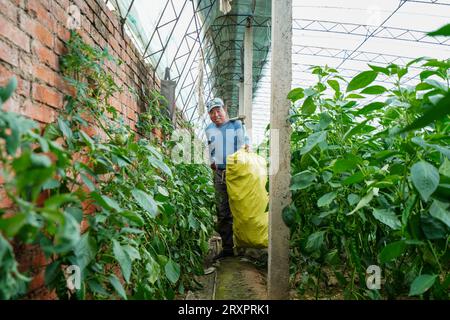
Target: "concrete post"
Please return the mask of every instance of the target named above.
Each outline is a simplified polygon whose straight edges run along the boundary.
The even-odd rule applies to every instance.
[[[292,0],[272,0],[272,49],[271,84],[270,139],[270,173],[269,240],[268,283],[268,299],[289,299],[289,230],[282,220],[282,209],[291,202],[290,183],[290,134],[291,130],[288,119],[290,104],[287,96],[291,88],[292,72],[291,62],[292,58]]]
[[[240,116],[245,115],[244,110],[244,82],[239,82],[239,109],[238,116]]]
[[[252,134],[252,99],[253,91],[252,93],[253,83],[253,29],[250,22],[249,26],[246,27],[244,37],[244,114],[246,117],[245,121],[247,132],[251,141],[252,141],[251,132]]]

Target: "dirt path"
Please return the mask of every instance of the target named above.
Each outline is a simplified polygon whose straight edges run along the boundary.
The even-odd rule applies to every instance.
[[[240,257],[230,257],[221,260],[215,263],[214,271],[206,275],[200,277],[196,277],[197,282],[201,288],[193,291],[189,291],[183,299],[190,300],[262,300],[267,299],[266,288],[266,272],[246,258]]]
[[[266,278],[265,274],[247,259],[239,257],[230,257],[220,261],[217,271],[215,294],[215,300],[262,300],[267,299],[266,286]]]

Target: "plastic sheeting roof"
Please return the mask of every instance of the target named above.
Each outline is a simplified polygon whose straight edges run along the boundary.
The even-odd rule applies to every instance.
[[[170,67],[172,79],[177,81],[177,106],[183,111],[186,118],[197,125],[199,136],[209,119],[198,107],[205,100],[214,95],[222,97],[230,102],[231,115],[236,115],[238,98],[238,85],[243,73],[241,54],[243,35],[248,16],[253,16],[254,36],[254,47],[253,142],[258,143],[263,139],[265,129],[269,121],[270,109],[270,24],[271,0],[231,0],[231,11],[225,15],[219,9],[220,0],[107,0],[118,10],[126,23],[126,29],[135,41],[142,53],[157,69],[159,76],[163,79],[165,67]],[[404,64],[409,60],[421,56],[429,56],[442,59],[450,58],[450,39],[426,37],[426,33],[450,22],[450,0],[327,0],[293,0],[293,51],[292,55],[293,87],[311,85],[316,79],[307,69],[312,65],[327,65],[338,69],[345,78],[350,79],[359,72],[367,69],[367,63],[386,65],[391,63]],[[414,82],[419,69],[403,81]],[[200,69],[204,72],[203,81],[199,73]]]

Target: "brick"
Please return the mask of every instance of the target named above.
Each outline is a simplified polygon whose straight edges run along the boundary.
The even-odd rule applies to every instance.
[[[65,27],[67,26],[60,24],[58,24],[56,29],[58,37],[63,41],[68,41],[70,38],[70,30]]]
[[[2,16],[0,14],[0,37],[4,37],[25,51],[30,53],[30,39],[28,35]]]
[[[67,53],[67,49],[64,43],[64,42],[57,38],[56,40],[55,38],[55,43],[54,52],[58,55],[60,56],[65,54]]]
[[[6,85],[9,81],[11,78],[15,76],[18,81],[18,85],[16,91],[17,94],[24,96],[29,96],[30,90],[30,82],[16,75],[13,71],[6,68],[1,65],[0,66],[0,86]]]
[[[13,205],[13,202],[8,198],[6,193],[4,189],[1,186],[0,188],[0,209],[4,209],[9,208]]]
[[[38,21],[24,14],[20,14],[20,25],[21,29],[31,36],[32,39],[37,40],[42,44],[50,48],[53,48],[53,34],[43,25]]]
[[[62,82],[61,77],[58,73],[49,68],[44,65],[39,64],[35,64],[34,66],[33,64],[33,76],[38,79],[43,81],[53,87],[59,87],[59,86]]]
[[[22,103],[23,98],[20,97],[15,94],[3,104],[3,109],[7,111],[18,113],[20,113],[20,110]]]
[[[88,6],[88,5],[85,0],[75,0],[74,2],[76,6],[80,9],[81,14],[85,16],[90,22],[93,22],[94,20],[94,12],[92,8]]]
[[[55,122],[56,118],[56,114],[55,110],[42,104],[38,103],[34,103],[29,100],[26,100],[20,113],[34,120],[44,123],[51,123]]]
[[[18,21],[17,20],[17,6],[16,6],[9,0],[0,0],[0,6],[2,14],[3,14],[7,17],[14,22]]]
[[[65,10],[56,3],[54,3],[51,10],[51,14],[53,17],[53,21],[54,19],[56,24],[55,26],[56,28],[58,24],[65,26],[66,26],[67,20],[67,14]],[[54,28],[53,30],[55,31],[58,29]]]
[[[23,54],[19,56],[19,70],[16,70],[16,73],[21,75],[22,77],[27,79],[31,79],[32,77],[33,56],[31,55],[23,55]]]
[[[45,283],[45,269],[43,268],[38,268],[41,269],[37,275],[35,276],[34,276],[29,285],[28,290],[31,292],[35,291],[44,287]],[[36,268],[35,266],[32,267]]]
[[[54,2],[58,4],[60,6],[64,8],[65,8],[69,7],[70,3],[70,1],[68,0],[55,0]]]
[[[63,104],[63,98],[62,94],[57,92],[49,87],[43,85],[37,84],[33,84],[32,95],[34,100],[37,101],[44,103],[50,106],[52,106],[56,108],[62,108]]]
[[[18,61],[18,51],[17,49],[10,46],[3,41],[0,40],[0,61],[4,61],[13,66],[18,67],[19,62]]]
[[[52,51],[48,49],[43,46],[37,41],[33,41],[32,47],[33,49],[33,53],[38,56],[39,61],[44,63],[52,68],[52,69],[57,70],[59,69],[59,65],[58,56]]]
[[[54,20],[52,19],[50,14],[48,10],[49,9],[48,4],[46,1],[36,0],[31,0],[33,1],[28,1],[26,8],[28,11],[32,16],[34,18],[39,21],[47,27],[48,29],[53,30],[54,24]]]

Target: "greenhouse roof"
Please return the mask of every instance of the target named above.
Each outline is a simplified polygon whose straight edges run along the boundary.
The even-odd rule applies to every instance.
[[[171,76],[177,83],[177,106],[188,120],[197,125],[199,135],[209,120],[204,110],[204,101],[213,96],[221,96],[228,102],[231,116],[237,115],[238,105],[238,85],[243,76],[243,36],[246,25],[252,22],[254,47],[253,62],[253,143],[261,142],[270,117],[270,34],[271,0],[152,0],[108,0],[107,2],[120,12],[126,29],[145,58],[149,60],[163,79],[166,67],[170,68]],[[293,0],[293,40],[292,65],[293,73],[292,86],[310,86],[316,79],[309,68],[314,65],[326,65],[337,69],[344,78],[350,79],[359,72],[367,69],[367,63],[383,66],[392,63],[405,64],[410,60],[424,55],[445,60],[450,57],[450,42],[448,38],[430,37],[425,34],[447,24],[450,19],[450,0],[370,0],[366,1],[346,0],[327,1],[323,0]],[[404,83],[414,83],[421,69],[412,68],[411,76],[404,79]],[[388,79],[379,78],[379,82],[389,85]],[[231,11],[223,10],[226,3],[231,5]]]

